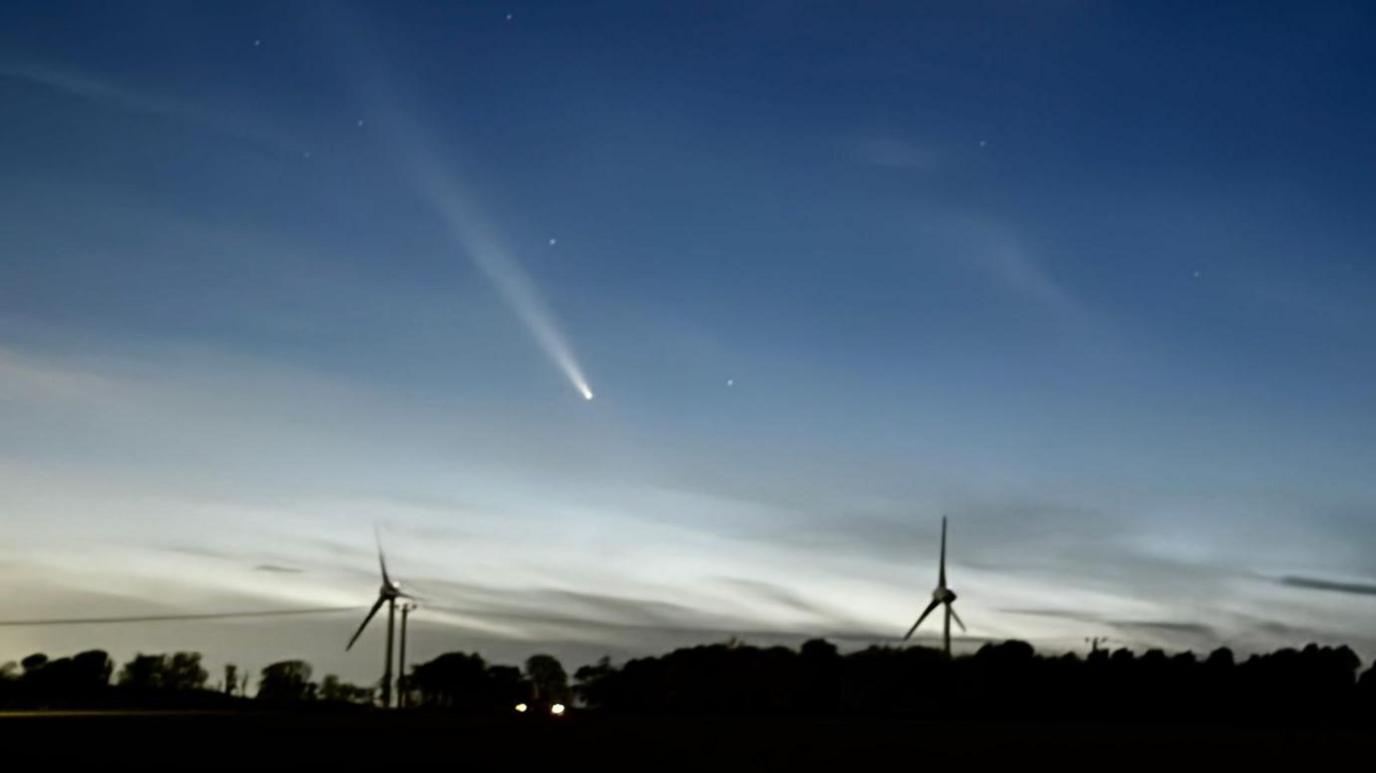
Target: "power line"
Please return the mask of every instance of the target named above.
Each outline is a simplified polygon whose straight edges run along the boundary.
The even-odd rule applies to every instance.
[[[265,617],[293,616],[336,613],[350,611],[358,611],[364,608],[357,606],[347,607],[325,607],[233,612],[102,617],[82,618],[62,618],[19,620],[0,620],[0,627],[25,627],[169,622]]]

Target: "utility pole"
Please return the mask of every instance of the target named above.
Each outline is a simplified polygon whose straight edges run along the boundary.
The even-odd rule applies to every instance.
[[[401,610],[401,621],[398,666],[398,707],[402,708],[406,707],[408,693],[407,684],[406,658],[408,623],[409,613],[416,608],[415,604],[403,603]]]
[[[388,616],[387,635],[385,651],[386,662],[384,670],[382,689],[382,703],[384,708],[392,708],[393,668],[393,655],[396,605],[394,596],[387,599],[388,605]]]

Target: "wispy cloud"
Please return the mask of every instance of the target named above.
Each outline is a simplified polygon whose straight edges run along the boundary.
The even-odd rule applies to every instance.
[[[60,366],[42,357],[32,355],[20,350],[0,344],[0,397],[36,402],[88,402],[108,397],[118,386],[115,382],[94,372]]]
[[[1113,614],[1060,608],[1003,608],[1005,614],[1056,619],[1118,632],[1110,642],[1133,646],[1165,646],[1173,648],[1190,648],[1228,646],[1245,650],[1265,650],[1283,646],[1295,646],[1301,642],[1329,640],[1338,635],[1335,631],[1321,627],[1280,623],[1264,617],[1232,609],[1211,611],[1209,623],[1193,620],[1144,617],[1127,617]],[[1344,639],[1360,645],[1360,637],[1349,636]]]
[[[1066,318],[1078,321],[1088,321],[1090,315],[1087,308],[1027,247],[1024,242],[1008,227],[984,220],[967,221],[962,227],[967,248],[963,253],[967,263],[1010,291]]]
[[[65,67],[36,63],[0,63],[0,77],[21,81],[94,103],[129,112],[154,116],[194,125],[202,129],[233,137],[278,152],[300,153],[305,145],[289,137],[279,129],[254,120],[246,115],[242,109],[219,108],[192,101],[169,97],[147,90],[131,87]]]
[[[93,77],[73,70],[45,65],[27,63],[23,64],[9,64],[0,66],[0,75],[38,85],[73,96],[136,112],[167,116],[182,116],[190,112],[187,105],[144,92],[124,88],[111,82]]]
[[[1279,580],[1280,584],[1287,586],[1315,590],[1357,595],[1376,595],[1376,584],[1334,581],[1300,576],[1286,576]]]
[[[982,278],[994,288],[1010,296],[1041,307],[1062,320],[1086,327],[1098,327],[1102,325],[1086,303],[1069,287],[1047,259],[1030,242],[1016,225],[1008,220],[985,212],[950,206],[942,202],[930,201],[900,213],[902,228],[917,250],[950,262]]]
[[[1111,615],[1073,610],[1050,608],[1009,608],[1001,611],[1012,614],[1053,618],[1088,624],[1107,626],[1121,630],[1131,637],[1135,634],[1162,635],[1170,639],[1185,637],[1215,641],[1220,638],[1219,631],[1213,626],[1193,621],[1119,618]]]
[[[297,568],[271,564],[260,564],[255,567],[255,571],[284,574],[301,574],[304,570]]]
[[[1219,636],[1216,629],[1206,624],[1190,622],[1155,620],[1108,620],[1108,624],[1122,629],[1135,630],[1172,635],[1186,635],[1211,640],[1217,640]]]
[[[722,581],[731,588],[744,592],[753,597],[809,616],[826,617],[833,615],[832,611],[806,599],[794,591],[774,583],[744,578],[726,578]]]
[[[495,623],[510,625],[513,635],[546,639],[571,638],[642,650],[664,637],[681,644],[697,644],[734,637],[757,643],[794,643],[816,637],[856,643],[897,643],[900,639],[838,622],[819,626],[772,625],[744,617],[669,602],[553,588],[512,590],[481,585],[439,581],[428,584],[455,603],[427,603],[428,610],[456,616],[461,627],[476,624],[487,630]],[[961,641],[988,641],[981,637],[963,637]]]

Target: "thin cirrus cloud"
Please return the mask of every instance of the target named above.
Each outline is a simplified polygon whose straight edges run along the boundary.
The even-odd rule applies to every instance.
[[[0,397],[24,401],[31,404],[72,403],[88,404],[108,401],[119,386],[107,377],[89,370],[62,366],[12,347],[0,345]]]
[[[922,213],[919,219],[932,229],[961,261],[1005,289],[1066,319],[1088,323],[1091,316],[1088,308],[1033,252],[1010,225],[982,213],[950,211],[937,207]],[[850,141],[851,152],[860,165],[882,169],[930,172],[947,165],[946,156],[935,147],[892,136],[871,136]]]
[[[1218,642],[1225,638],[1216,627],[1207,624],[1183,620],[1122,619],[1113,616],[1073,610],[1049,608],[1006,608],[1001,612],[1026,616],[1060,619],[1083,624],[1104,626],[1118,630],[1130,640],[1137,641],[1144,637],[1148,639],[1163,639],[1175,645],[1204,642]]]
[[[929,254],[954,265],[982,281],[996,292],[1043,310],[1050,319],[1080,330],[1104,332],[1104,321],[1090,306],[1059,274],[1038,248],[1029,241],[1014,222],[1007,218],[974,209],[951,207],[935,201],[894,210],[892,215],[899,224],[901,237],[919,254]]]
[[[1093,318],[1087,306],[1056,277],[1043,261],[1038,260],[1024,242],[1009,227],[980,218],[970,218],[956,224],[958,236],[964,243],[963,257],[967,264],[1010,292],[1040,306],[1065,320],[1089,325]]]
[[[272,564],[260,564],[255,567],[256,571],[278,574],[302,574],[304,570],[297,568]]]
[[[509,628],[510,636],[567,638],[633,648],[649,647],[667,640],[682,644],[741,637],[757,642],[795,642],[818,635],[844,641],[880,641],[890,637],[834,620],[817,627],[794,624],[769,624],[756,619],[698,607],[650,599],[550,588],[503,589],[487,585],[436,580],[430,582],[418,581],[418,586],[434,592],[444,600],[426,605],[428,610],[445,615],[447,624],[463,627],[482,621],[482,628],[491,629],[494,623]]]
[[[144,92],[128,89],[108,81],[90,76],[70,69],[43,64],[21,63],[0,65],[0,76],[22,81],[83,99],[131,111],[156,115],[186,117],[194,112],[190,107],[177,101],[158,97]]]
[[[1278,582],[1285,586],[1320,591],[1325,591],[1353,595],[1376,596],[1376,584],[1366,583],[1333,581],[1324,579],[1300,576],[1284,576]]]
[[[294,154],[302,151],[305,145],[280,130],[249,118],[242,109],[231,109],[165,96],[93,76],[71,68],[42,63],[0,63],[0,78],[25,83],[110,108],[174,121],[250,143],[263,149]]]

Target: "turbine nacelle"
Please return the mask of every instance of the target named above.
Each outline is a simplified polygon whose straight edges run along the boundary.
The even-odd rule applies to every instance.
[[[948,604],[954,602],[957,598],[957,594],[951,589],[943,587],[938,587],[932,593],[932,597],[935,602]]]

